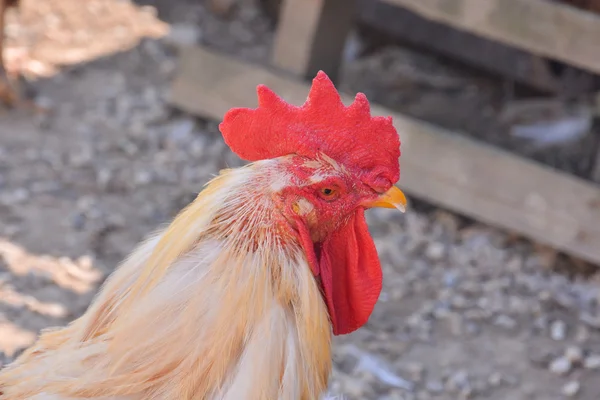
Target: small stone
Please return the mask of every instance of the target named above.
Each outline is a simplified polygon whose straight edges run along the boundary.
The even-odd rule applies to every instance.
[[[410,315],[406,320],[406,324],[409,326],[413,327],[417,327],[421,325],[422,323],[422,318],[421,314],[417,313]]]
[[[517,324],[515,320],[512,318],[506,315],[498,315],[494,320],[494,325],[507,329],[511,330],[515,328]]]
[[[573,297],[565,293],[559,292],[554,294],[554,301],[559,305],[564,308],[569,309],[573,308],[575,305],[575,301]]]
[[[93,162],[94,156],[93,148],[89,147],[84,147],[73,153],[69,154],[68,162],[71,166],[80,168],[89,165]]]
[[[566,349],[565,353],[565,357],[573,364],[579,364],[582,362],[584,355],[583,351],[580,347],[574,346],[570,346]]]
[[[552,298],[552,293],[547,290],[542,290],[542,291],[538,293],[538,299],[543,302],[549,302]]]
[[[600,369],[600,355],[588,355],[590,356],[586,357],[583,364],[584,368],[593,370]]]
[[[549,370],[554,373],[558,375],[565,375],[569,373],[571,371],[572,365],[571,361],[568,358],[564,357],[559,357],[552,361],[549,366]]]
[[[457,392],[465,390],[470,388],[468,378],[468,373],[464,370],[460,370],[455,373],[451,375],[446,383],[446,388],[451,392]]]
[[[146,170],[140,170],[135,172],[134,180],[137,186],[144,186],[152,182],[153,178],[153,176],[151,172]]]
[[[463,293],[473,295],[479,295],[481,292],[481,285],[479,282],[473,281],[465,281],[460,284],[460,289]]]
[[[550,335],[553,340],[560,341],[564,340],[566,337],[566,332],[567,328],[565,322],[564,322],[560,320],[556,320],[551,324],[550,331]]]
[[[455,272],[450,271],[445,273],[443,278],[444,282],[445,287],[455,287],[458,282],[458,276],[456,272]]]
[[[71,216],[71,225],[74,229],[78,231],[82,230],[85,226],[86,221],[86,217],[84,213],[78,211]]]
[[[503,379],[502,375],[498,372],[493,372],[488,378],[488,383],[493,387],[497,387],[501,385],[503,381]]]
[[[568,397],[575,397],[578,393],[580,389],[581,384],[577,381],[570,381],[563,386],[562,391],[563,395],[567,396]]]
[[[104,189],[107,187],[113,178],[113,174],[111,170],[107,168],[102,168],[98,170],[97,169],[96,178],[97,184]]]
[[[201,31],[198,26],[193,24],[183,23],[177,24],[172,24],[167,35],[163,40],[169,46],[177,47],[192,46],[198,43],[202,35]]]
[[[118,141],[116,145],[118,149],[119,149],[129,156],[134,156],[138,154],[140,150],[138,146],[132,141],[126,138],[122,138],[122,139]]]
[[[464,296],[460,295],[456,295],[452,298],[451,303],[454,309],[462,309],[467,308],[468,304],[467,300]]]
[[[425,256],[431,260],[434,261],[438,261],[442,259],[445,253],[445,246],[443,243],[439,242],[434,242],[429,244],[425,251]]]

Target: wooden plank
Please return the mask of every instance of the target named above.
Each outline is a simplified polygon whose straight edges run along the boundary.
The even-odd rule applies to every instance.
[[[459,135],[390,111],[377,105],[372,105],[372,113],[378,115],[392,115],[402,141],[401,178],[399,185],[409,194],[496,226],[520,233],[542,243],[548,244],[573,255],[600,264],[600,188],[582,180],[537,164]],[[308,84],[273,73],[264,68],[240,62],[201,48],[190,48],[181,54],[179,69],[172,86],[171,103],[191,113],[220,120],[226,111],[233,107],[255,107],[257,102],[255,89],[258,84],[266,84],[289,102],[300,105],[305,101],[309,88]],[[344,95],[344,102],[350,102],[352,97]]]
[[[338,75],[342,59],[344,45],[353,21],[353,2],[346,0],[285,0],[281,8],[271,60],[274,66],[290,72],[301,77],[311,77],[319,70],[323,70],[335,81]]]
[[[551,73],[547,59],[514,47],[478,36],[470,32],[459,30],[445,24],[427,19],[404,8],[395,6],[380,0],[358,0],[359,23],[388,35],[403,45],[427,50],[459,61],[469,65],[545,92],[556,93],[563,92],[560,75]],[[592,73],[578,69],[577,82],[569,82],[568,90],[570,94],[593,91]]]
[[[447,24],[455,28],[463,30],[543,56],[555,59],[600,74],[600,16],[566,5],[546,0],[382,0],[388,3],[405,8],[428,19]]]

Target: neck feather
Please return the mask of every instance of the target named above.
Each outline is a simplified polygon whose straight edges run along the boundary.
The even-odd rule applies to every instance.
[[[273,181],[274,161],[265,161],[234,170],[226,170],[210,182],[193,203],[181,212],[164,232],[151,252],[140,275],[125,302],[131,301],[155,288],[155,292],[180,292],[180,303],[174,302],[172,309],[189,307],[191,314],[174,326],[178,331],[190,333],[182,341],[190,337],[203,345],[196,345],[197,354],[186,359],[193,363],[200,357],[207,362],[195,365],[203,374],[195,379],[228,387],[223,399],[253,398],[266,400],[274,398],[315,399],[326,387],[331,366],[330,344],[331,330],[326,307],[301,247],[274,206],[271,196],[274,186],[282,183]],[[194,389],[207,394],[215,388],[204,386]],[[209,325],[211,330],[200,329],[189,324]],[[195,272],[189,273],[187,265],[191,265]],[[182,274],[189,276],[187,280],[181,279]],[[203,260],[202,267],[197,266],[199,260]],[[212,347],[206,352],[208,342]],[[124,343],[121,351],[127,351]]]
[[[116,397],[128,399],[160,399],[164,398],[226,400],[248,398],[264,400],[279,399],[315,400],[325,391],[331,367],[330,328],[326,306],[300,246],[288,232],[276,223],[278,216],[269,196],[269,185],[278,184],[264,174],[270,167],[268,162],[226,171],[211,181],[194,202],[184,209],[164,231],[158,233],[141,245],[107,281],[88,311],[71,325],[61,330],[46,333],[23,357],[22,361],[1,377],[14,394],[51,392],[71,397]]]

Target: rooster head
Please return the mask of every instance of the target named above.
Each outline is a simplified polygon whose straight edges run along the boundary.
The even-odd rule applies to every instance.
[[[269,177],[269,190],[275,206],[294,232],[306,255],[313,273],[320,284],[329,313],[334,335],[350,333],[366,323],[380,294],[382,286],[382,272],[376,248],[368,230],[364,214],[365,209],[376,207],[396,208],[404,212],[406,197],[394,184],[399,180],[400,140],[390,117],[372,117],[366,95],[359,93],[352,104],[346,107],[342,102],[339,94],[325,73],[319,72],[314,80],[306,102],[299,107],[288,104],[263,84],[257,88],[259,105],[256,109],[236,108],[229,111],[220,125],[220,129],[228,146],[240,157],[248,161],[273,160],[277,163],[276,173]]]

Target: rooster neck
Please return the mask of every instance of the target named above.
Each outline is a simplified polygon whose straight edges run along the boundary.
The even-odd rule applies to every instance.
[[[267,161],[223,173],[209,184],[193,203],[176,218],[155,247],[147,264],[161,266],[169,263],[169,256],[160,261],[161,256],[179,254],[169,264],[202,262],[203,268],[196,267],[198,281],[194,283],[193,273],[188,280],[180,280],[190,290],[185,327],[181,327],[180,332],[187,332],[192,336],[180,339],[204,343],[211,348],[206,352],[192,354],[187,358],[198,372],[192,378],[195,394],[201,393],[208,399],[236,399],[240,398],[309,400],[318,398],[326,388],[331,368],[331,327],[326,306],[296,235],[273,201],[273,187],[276,183]],[[174,289],[185,294],[185,287]],[[170,272],[179,276],[172,266]],[[189,326],[193,320],[197,325]]]
[[[269,194],[262,193],[254,188],[247,188],[247,192],[243,189],[232,193],[232,199],[216,212],[206,234],[215,239],[222,240],[232,247],[245,252],[258,252],[275,256],[282,252],[291,257],[299,248],[299,243],[295,232],[279,210]]]
[[[223,386],[218,391],[228,393],[222,397],[215,395],[215,399],[255,398],[260,399],[317,399],[326,388],[331,368],[331,328],[326,307],[296,234],[277,207],[273,198],[273,187],[286,177],[279,175],[274,179],[267,162],[230,171],[222,175],[223,181],[215,181],[207,188],[210,192],[217,183],[211,210],[212,217],[201,237],[218,245],[221,251],[208,267],[206,280],[214,283],[223,292],[214,294],[223,300],[214,311],[218,322],[213,324],[216,340],[222,342],[216,348],[234,350],[233,361],[217,379],[201,379],[205,381],[221,381]],[[215,352],[215,356],[221,357],[223,353]]]

